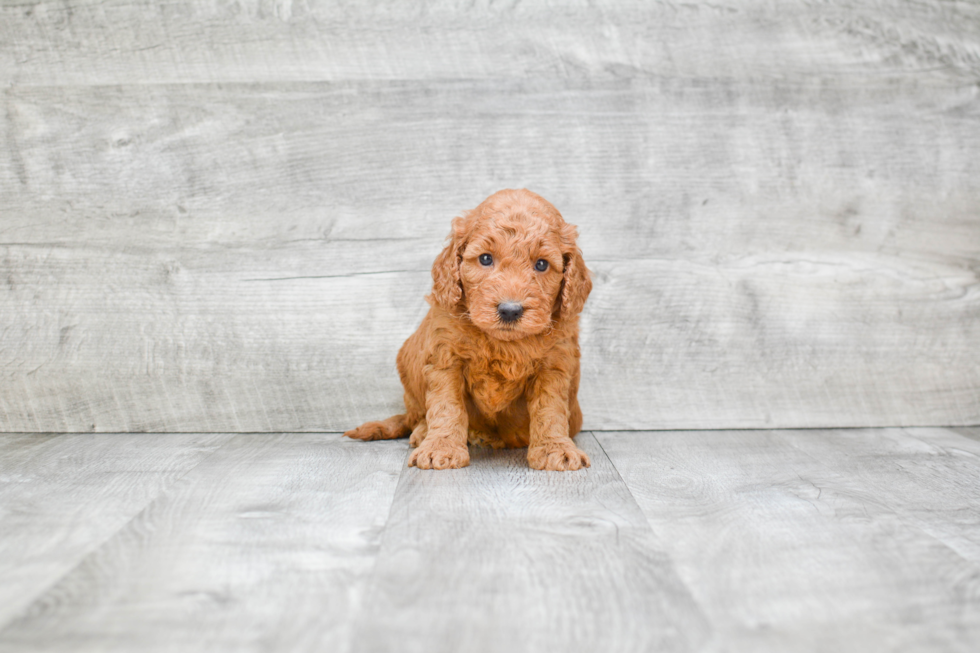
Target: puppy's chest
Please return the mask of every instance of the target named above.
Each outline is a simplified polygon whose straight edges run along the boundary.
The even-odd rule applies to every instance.
[[[528,380],[536,372],[533,362],[522,363],[511,361],[490,361],[471,362],[465,367],[465,375],[472,400],[482,413],[489,415],[499,413],[523,394]]]

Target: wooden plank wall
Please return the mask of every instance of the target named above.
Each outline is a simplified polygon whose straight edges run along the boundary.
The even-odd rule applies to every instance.
[[[111,2],[67,0],[0,3],[0,429],[7,431],[335,431],[394,412],[401,405],[394,352],[424,315],[430,267],[454,216],[501,187],[528,187],[550,199],[579,230],[596,286],[583,317],[583,404],[587,430],[980,424],[980,6],[975,2],[871,0],[533,2]]]

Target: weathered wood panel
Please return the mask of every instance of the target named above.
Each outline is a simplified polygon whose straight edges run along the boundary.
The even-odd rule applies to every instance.
[[[399,408],[394,352],[425,311],[426,273],[454,215],[501,187],[527,186],[550,198],[579,229],[597,285],[583,320],[583,404],[588,428],[688,428],[967,424],[980,422],[980,148],[978,9],[972,4],[880,2],[562,5],[478,6],[461,15],[450,2],[405,8],[327,3],[121,5],[76,1],[3,5],[0,32],[2,90],[0,185],[0,429],[8,431],[339,430]]]
[[[540,0],[516,3],[428,0],[424,3],[354,2],[347,0],[262,0],[117,3],[100,0],[21,0],[0,5],[0,85],[19,85],[287,81],[354,79],[494,79],[530,77],[624,77],[641,74],[707,78],[740,77],[750,72],[762,77],[813,75],[844,67],[853,73],[880,73],[883,65],[902,63],[915,68],[947,68],[969,79],[980,70],[980,48],[976,28],[980,12],[972,2],[881,0],[828,0],[648,2],[641,0]]]
[[[29,606],[0,630],[0,651],[346,651],[354,615],[360,610],[363,590],[377,553],[382,530],[405,457],[405,442],[372,443],[371,447],[340,439],[340,435],[290,434],[238,434],[160,496],[70,570],[38,596],[29,597]],[[38,538],[26,539],[22,530],[3,531],[0,544],[14,548],[38,543]],[[171,446],[180,435],[144,436],[136,451],[149,452],[152,440]],[[96,516],[99,512],[61,495],[60,500],[78,510],[78,520]],[[49,538],[64,536],[69,519],[51,525]],[[30,560],[37,555],[27,548],[19,557]],[[80,437],[98,443],[93,435]]]
[[[385,530],[377,564],[354,632],[354,651],[454,652],[533,651],[697,651],[710,634],[703,618],[622,481],[592,435],[584,432],[576,441],[590,456],[592,467],[578,472],[538,472],[527,467],[525,450],[471,449],[471,467],[443,472],[427,472],[412,468],[404,469]]]
[[[5,435],[0,438],[0,580],[0,628],[52,588],[59,579],[105,543],[156,498],[169,489],[231,436],[218,434],[157,436],[91,435]]]
[[[704,651],[973,651],[980,636],[980,568],[976,563],[976,498],[980,493],[980,460],[977,443],[945,431],[805,431],[794,432],[740,431],[637,433],[604,433],[597,436],[710,622],[714,636]]]

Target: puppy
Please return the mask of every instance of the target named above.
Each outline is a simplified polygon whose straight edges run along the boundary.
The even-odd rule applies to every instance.
[[[343,435],[360,440],[391,439],[411,435],[412,452],[408,465],[426,469],[460,468],[469,465],[468,442],[496,447],[528,447],[528,465],[540,470],[576,470],[590,465],[589,457],[571,441],[581,428],[582,416],[577,397],[580,374],[578,334],[578,317],[593,285],[576,242],[576,231],[549,202],[528,190],[502,190],[490,196],[475,209],[453,220],[450,241],[433,263],[433,292],[426,298],[431,308],[417,330],[398,352],[397,365],[404,390],[406,412],[381,421],[368,422]]]

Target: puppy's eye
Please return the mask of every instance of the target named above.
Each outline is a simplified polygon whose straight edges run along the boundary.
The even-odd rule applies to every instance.
[[[487,253],[479,255],[479,261],[481,265],[485,266],[489,266],[493,263],[493,259],[491,255]]]
[[[539,259],[535,264],[535,270],[542,272],[546,271],[549,266],[549,262],[544,259]]]

